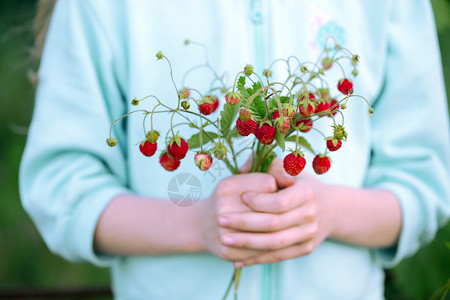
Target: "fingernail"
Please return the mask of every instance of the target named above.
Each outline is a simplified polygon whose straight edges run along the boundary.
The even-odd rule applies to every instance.
[[[229,236],[224,236],[222,240],[224,244],[231,245],[233,245],[235,243],[235,239],[234,238]]]
[[[239,268],[244,266],[244,263],[242,262],[234,262],[234,266],[235,268]]]
[[[220,217],[219,220],[219,225],[222,226],[227,226],[231,223],[230,222],[229,218],[225,217]]]
[[[249,198],[249,197],[247,194],[243,194],[242,197],[242,201],[247,204],[248,204]]]

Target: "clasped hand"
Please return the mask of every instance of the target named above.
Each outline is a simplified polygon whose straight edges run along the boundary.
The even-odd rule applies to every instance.
[[[272,263],[309,254],[331,233],[331,213],[327,205],[324,206],[326,186],[311,175],[303,173],[295,178],[289,176],[285,173],[280,160],[274,160],[267,174],[258,173],[244,174],[228,177],[220,182],[209,199],[203,213],[203,242],[206,249],[221,258],[233,262],[235,267],[239,267],[257,264]]]

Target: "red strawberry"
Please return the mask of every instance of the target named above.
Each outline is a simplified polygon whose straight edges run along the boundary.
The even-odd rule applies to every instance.
[[[324,155],[316,155],[314,159],[312,164],[314,171],[318,174],[323,174],[327,172],[330,168],[331,164],[329,157],[328,157]]]
[[[349,93],[353,88],[353,84],[351,80],[346,78],[339,80],[337,87],[339,91],[345,95],[349,94]]]
[[[275,127],[274,127],[267,123],[263,123],[262,125],[260,124],[259,126],[257,125],[254,131],[254,133],[257,139],[263,144],[268,145],[272,144],[273,140],[274,140],[276,131]]]
[[[236,127],[238,131],[238,133],[242,136],[247,136],[251,134],[255,129],[257,125],[257,123],[252,119],[251,118],[245,121],[242,121],[239,117],[236,121]]]
[[[169,154],[168,154],[166,150],[164,150],[161,155],[159,161],[161,165],[164,169],[168,171],[172,171],[176,170],[179,166],[180,164],[180,160],[174,158]]]
[[[148,157],[149,157],[153,156],[157,149],[157,143],[155,142],[153,143],[147,140],[145,140],[140,143],[139,148],[142,154]]]
[[[336,115],[336,114],[339,109],[339,104],[337,100],[335,99],[331,99],[330,108],[331,112],[333,116]]]
[[[296,127],[298,127],[300,131],[305,133],[309,131],[313,126],[312,120],[309,118],[297,121],[296,122]]]
[[[241,99],[241,94],[237,93],[234,93],[230,92],[225,95],[225,99],[228,104],[233,105],[237,104]]]
[[[277,110],[273,112],[272,116],[272,120],[275,120],[280,117],[280,114],[278,110]]]
[[[330,151],[335,151],[339,149],[342,145],[342,141],[335,139],[330,139],[326,141],[327,147]]]
[[[275,122],[276,126],[276,127],[280,133],[285,134],[289,131],[290,127],[290,119],[289,119],[285,117],[279,117],[281,118],[277,118]]]
[[[213,160],[210,154],[206,152],[199,152],[195,155],[194,160],[195,164],[198,166],[200,170],[204,171],[208,170],[211,167]]]
[[[282,107],[282,112],[283,116],[289,118],[291,121],[294,118],[295,114],[295,108],[292,106],[288,104],[284,104]]]
[[[205,97],[200,103],[198,107],[201,114],[208,115],[214,112],[218,107],[219,102],[217,97],[213,96],[205,96]]]
[[[305,158],[304,158],[302,153],[298,151],[294,151],[286,156],[285,157],[283,161],[283,167],[288,174],[292,176],[296,176],[305,168],[306,162]]]
[[[305,117],[307,117],[315,113],[315,106],[314,101],[311,100],[314,99],[315,99],[315,95],[313,93],[309,92],[308,97],[308,99],[305,99],[304,95],[301,96],[301,99],[299,103],[299,112]]]
[[[308,117],[315,113],[315,108],[312,104],[308,103],[309,104],[304,103],[306,104],[300,104],[299,109],[300,114],[304,116],[304,117]]]
[[[179,160],[184,158],[188,150],[188,143],[182,138],[178,136],[175,136],[171,138],[169,142],[169,146],[167,148],[168,153],[174,158]]]
[[[320,100],[316,102],[316,104],[315,113],[319,113],[324,112],[330,109],[330,103],[325,100]]]

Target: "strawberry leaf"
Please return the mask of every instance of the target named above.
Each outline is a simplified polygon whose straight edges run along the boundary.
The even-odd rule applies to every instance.
[[[275,135],[275,139],[278,146],[284,151],[285,151],[285,140],[283,136],[283,134],[282,134],[277,130]]]
[[[245,77],[241,76],[237,83],[237,87],[242,96],[241,101],[243,106],[246,106],[249,98],[259,90],[262,86],[260,82],[255,82],[251,88],[245,88]],[[261,96],[256,96],[253,100],[250,106],[250,109],[255,117],[261,119],[265,118],[266,112],[266,108]]]
[[[312,154],[316,154],[315,153],[312,147],[306,139],[300,136],[298,138],[298,142],[300,146],[306,149],[312,153]],[[294,135],[287,138],[286,141],[290,141],[295,143],[296,139],[296,136]]]
[[[223,105],[225,106],[224,107],[220,114],[221,115],[220,122],[220,130],[222,134],[225,138],[227,138],[230,131],[231,124],[232,124],[236,116],[240,109],[240,105],[231,105],[227,103]]]
[[[278,105],[277,101],[275,97],[272,97],[268,104],[270,110],[274,110],[274,109],[278,110]],[[281,96],[280,99],[281,104],[285,104],[289,103],[289,97],[285,96]]]
[[[198,133],[193,135],[192,135],[190,139],[187,141],[190,149],[200,148],[200,133]],[[203,145],[205,145],[213,139],[216,139],[217,137],[217,133],[211,132],[206,132],[202,131],[202,139]]]

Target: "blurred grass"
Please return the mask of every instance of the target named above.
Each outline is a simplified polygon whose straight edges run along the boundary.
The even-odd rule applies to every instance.
[[[25,143],[27,127],[31,119],[34,91],[27,77],[27,71],[30,65],[29,52],[32,41],[32,20],[35,8],[35,1],[18,0],[14,1],[0,1],[0,62],[2,78],[0,82],[0,231],[0,293],[13,290],[44,289],[107,286],[110,280],[108,271],[85,264],[77,264],[69,263],[49,252],[31,221],[21,207],[18,191],[18,168]],[[450,279],[450,249],[445,245],[450,239],[450,224],[439,231],[433,243],[423,248],[413,257],[405,260],[395,268],[388,271],[386,283],[386,298],[390,300],[417,300],[426,299]],[[450,91],[450,1],[446,0],[432,0],[436,18],[447,90]]]
[[[27,77],[27,71],[31,64],[29,57],[29,52],[32,42],[32,20],[35,9],[35,1],[0,1],[0,62],[2,77],[0,81],[0,212],[0,292],[5,292],[13,290],[21,290],[55,288],[109,286],[109,272],[105,269],[96,268],[87,264],[72,264],[50,253],[31,221],[24,211],[20,203],[18,188],[18,168],[25,143],[27,127],[31,119],[33,105],[34,89]]]

